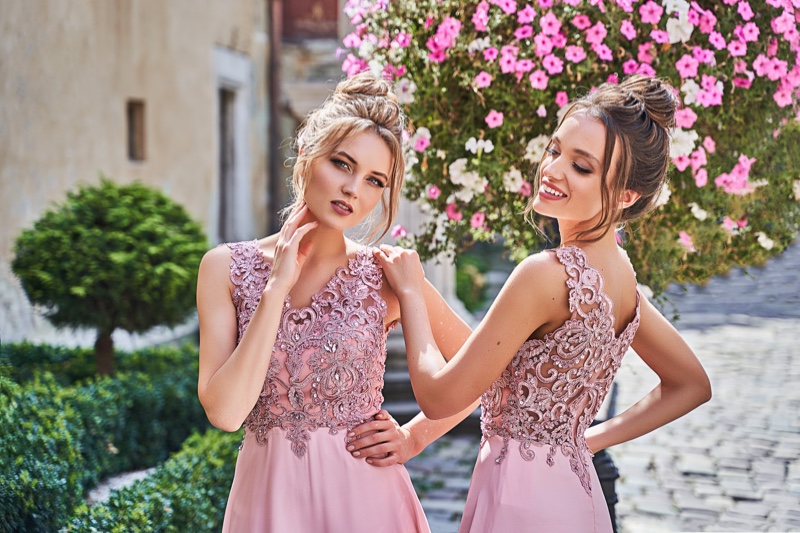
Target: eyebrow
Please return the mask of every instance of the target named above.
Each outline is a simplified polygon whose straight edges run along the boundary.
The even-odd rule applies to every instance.
[[[592,160],[599,166],[601,166],[600,161],[598,158],[589,152],[579,148],[573,148],[573,151],[580,155]],[[554,135],[552,138],[555,141],[559,141],[558,137]]]
[[[358,162],[354,158],[344,151],[339,150],[334,152],[335,155],[341,156],[349,160],[353,165],[358,166]],[[388,183],[389,179],[388,176],[383,173],[378,171],[372,170],[371,173],[378,176],[384,178]]]

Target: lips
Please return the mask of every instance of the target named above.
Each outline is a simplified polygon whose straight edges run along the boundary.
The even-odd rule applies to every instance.
[[[340,200],[336,200],[331,202],[331,204],[335,211],[341,215],[349,215],[353,213],[353,207],[346,202]]]
[[[559,198],[565,198],[567,195],[559,189],[547,183],[542,182],[539,190],[540,194],[543,193],[548,197]]]

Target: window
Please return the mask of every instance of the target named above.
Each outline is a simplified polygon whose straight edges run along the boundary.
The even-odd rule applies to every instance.
[[[128,155],[129,160],[134,161],[145,161],[145,102],[142,100],[128,100],[127,105],[127,133]]]

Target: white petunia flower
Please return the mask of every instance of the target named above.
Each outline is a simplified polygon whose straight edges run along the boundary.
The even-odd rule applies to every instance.
[[[693,33],[694,25],[689,22],[687,14],[681,14],[679,18],[670,18],[667,22],[666,29],[669,36],[670,43],[674,44],[680,42],[687,42]]]
[[[550,141],[550,137],[546,135],[542,134],[529,141],[526,147],[526,152],[524,159],[532,162],[533,163],[538,163],[544,151],[547,147]]]
[[[708,214],[704,209],[700,208],[698,204],[693,202],[689,204],[691,212],[698,220],[702,221],[708,219]]]
[[[655,200],[654,204],[656,208],[660,207],[668,203],[669,199],[671,195],[671,191],[666,181],[662,186],[662,188]]]
[[[757,235],[757,240],[760,245],[767,250],[769,250],[773,248],[775,244],[773,240],[768,237],[764,232],[759,232],[755,235]]]
[[[469,53],[473,54],[479,51],[482,51],[490,46],[490,40],[488,36],[487,37],[476,39],[469,43],[467,48]]]
[[[681,92],[685,93],[684,100],[684,104],[688,106],[696,102],[697,101],[696,97],[701,87],[693,80],[689,78],[681,87]]]
[[[671,135],[670,154],[671,159],[680,156],[689,156],[694,151],[696,142],[698,138],[697,132],[693,130],[685,130],[681,128],[674,128]]]
[[[674,12],[677,12],[681,15],[687,14],[690,8],[690,4],[684,0],[663,0],[662,4],[664,7],[667,14],[670,14]]]
[[[414,94],[417,88],[416,84],[409,78],[405,77],[398,80],[395,85],[395,93],[400,104],[410,104],[415,101]]]
[[[505,189],[510,192],[515,193],[519,191],[523,184],[524,180],[520,171],[513,166],[509,171],[504,174],[503,179],[503,184]]]

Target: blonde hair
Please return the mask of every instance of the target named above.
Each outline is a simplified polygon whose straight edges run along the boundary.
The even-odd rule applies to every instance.
[[[388,192],[382,195],[382,215],[376,225],[371,224],[374,215],[370,214],[365,221],[371,228],[364,237],[368,240],[379,239],[389,231],[397,210],[405,169],[402,145],[402,137],[405,126],[405,117],[389,82],[368,72],[364,72],[340,82],[333,93],[321,106],[310,113],[298,131],[294,145],[296,156],[292,178],[293,204],[284,210],[285,215],[302,202],[308,183],[308,179],[313,164],[320,159],[329,157],[342,142],[355,135],[368,131],[376,133],[386,144],[392,154],[392,165],[387,186]]]
[[[664,81],[635,74],[618,84],[604,83],[592,92],[572,103],[561,118],[558,127],[570,116],[578,113],[598,119],[605,127],[606,135],[601,184],[601,218],[593,227],[578,233],[578,240],[592,242],[601,239],[612,226],[636,219],[652,211],[656,205],[656,200],[667,180],[667,172],[670,161],[670,131],[674,126],[678,100],[669,84]],[[640,193],[640,198],[630,206],[620,209],[620,199],[626,189]],[[606,183],[616,143],[620,144],[619,156],[611,183]],[[536,171],[535,184],[537,191],[541,183],[541,162],[546,158],[544,153]],[[531,221],[533,213],[532,197],[524,212],[527,219]],[[598,230],[603,230],[599,236],[593,236]]]

